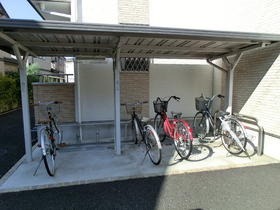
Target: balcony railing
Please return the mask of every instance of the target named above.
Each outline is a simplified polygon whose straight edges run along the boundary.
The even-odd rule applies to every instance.
[[[73,74],[67,74],[57,73],[54,73],[50,74],[35,74],[40,77],[39,80],[39,82],[44,83],[64,83],[75,82],[73,81],[69,81],[69,76],[73,76]]]

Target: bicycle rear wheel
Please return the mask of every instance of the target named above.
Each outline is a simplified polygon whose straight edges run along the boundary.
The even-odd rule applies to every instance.
[[[174,130],[174,137],[175,137],[174,141],[174,145],[176,150],[181,158],[186,159],[189,157],[192,151],[192,142],[190,139],[190,135],[189,131],[187,127],[183,121],[178,121],[175,129]]]
[[[156,165],[160,164],[162,157],[162,149],[161,144],[159,140],[158,136],[154,129],[151,125],[147,125],[146,127],[145,142],[147,151],[150,158],[152,162]]]
[[[54,141],[53,143],[49,138],[49,136],[43,129],[41,136],[41,149],[44,162],[47,173],[51,176],[53,176],[55,173],[55,162],[56,152],[56,148],[57,147],[53,146]]]
[[[204,139],[207,133],[207,128],[208,124],[206,122],[206,118],[205,114],[204,114],[201,112],[197,112],[195,116],[193,121],[193,125],[196,136],[200,139]]]
[[[243,150],[236,140],[233,137],[234,133],[239,140],[243,148],[245,149],[247,142],[247,137],[246,132],[243,126],[238,120],[231,118],[230,118],[225,121],[229,124],[231,131],[231,133],[222,126],[221,131],[221,136],[222,142],[225,148],[229,153],[234,154],[240,154]]]
[[[158,113],[158,115],[157,113],[154,119],[154,126],[155,130],[158,135],[160,142],[163,142],[165,140],[166,136],[164,133],[164,124],[163,120],[161,116],[162,115]]]

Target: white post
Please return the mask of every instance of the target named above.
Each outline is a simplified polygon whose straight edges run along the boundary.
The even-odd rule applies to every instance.
[[[118,47],[116,54],[114,72],[114,86],[115,104],[115,153],[116,155],[120,155],[121,153],[121,137],[120,120],[120,68],[121,70],[120,61],[120,56],[119,58],[120,51]]]
[[[227,111],[231,113],[232,113],[232,106],[233,90],[234,73],[234,69],[233,71],[231,67],[227,73],[226,78],[226,105],[225,103],[226,111]]]
[[[20,74],[20,86],[21,90],[22,108],[23,119],[24,129],[24,136],[25,142],[26,158],[27,162],[32,162],[32,151],[31,134],[30,117],[29,106],[28,89],[26,71],[26,62],[29,54],[27,51],[23,59],[21,57],[20,51],[16,45],[13,45],[13,49],[16,56],[19,64]]]
[[[242,52],[238,54],[237,54],[234,59],[231,63],[225,58],[223,58],[223,60],[228,69],[227,75],[227,79],[226,84],[227,84],[226,89],[227,102],[226,103],[226,111],[232,113],[233,94],[233,90],[234,76],[234,71],[243,54]]]

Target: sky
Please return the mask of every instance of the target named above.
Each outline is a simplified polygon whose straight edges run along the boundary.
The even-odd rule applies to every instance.
[[[8,14],[11,19],[27,19],[38,20],[42,20],[42,19],[35,10],[29,3],[27,0],[0,0],[1,3],[4,8]]]

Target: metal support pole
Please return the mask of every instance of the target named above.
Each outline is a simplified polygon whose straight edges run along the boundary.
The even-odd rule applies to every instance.
[[[81,95],[80,80],[78,60],[77,59],[73,59],[74,64],[74,68],[75,90],[75,111],[76,115],[77,129],[77,141],[80,144],[83,138],[82,135],[82,128],[81,105]]]
[[[120,122],[121,124],[120,109],[121,111],[120,106],[120,60],[119,53],[117,53],[116,58],[116,64],[114,72],[115,93],[115,153],[118,155],[122,154],[121,153],[121,127]]]
[[[115,63],[114,76],[114,80],[115,106],[115,151],[116,155],[120,155],[121,153],[121,138],[120,115],[120,59],[119,54],[120,50],[118,48],[117,50]]]
[[[211,65],[218,69],[223,71],[226,72],[226,97],[227,100],[225,105],[226,107],[226,111],[232,113],[232,109],[233,93],[234,72],[234,71],[243,54],[243,52],[239,52],[241,53],[236,54],[233,60],[233,61],[230,62],[227,57],[222,57],[223,62],[226,68],[223,68],[215,64],[209,59],[207,59],[207,62]]]
[[[20,74],[20,86],[21,90],[22,110],[23,117],[24,133],[25,144],[26,158],[27,162],[32,162],[32,152],[31,133],[30,117],[29,106],[28,88],[27,84],[26,65],[27,58],[29,54],[27,51],[22,60],[21,55],[19,49],[17,45],[13,45],[13,50],[17,58],[19,64]]]

